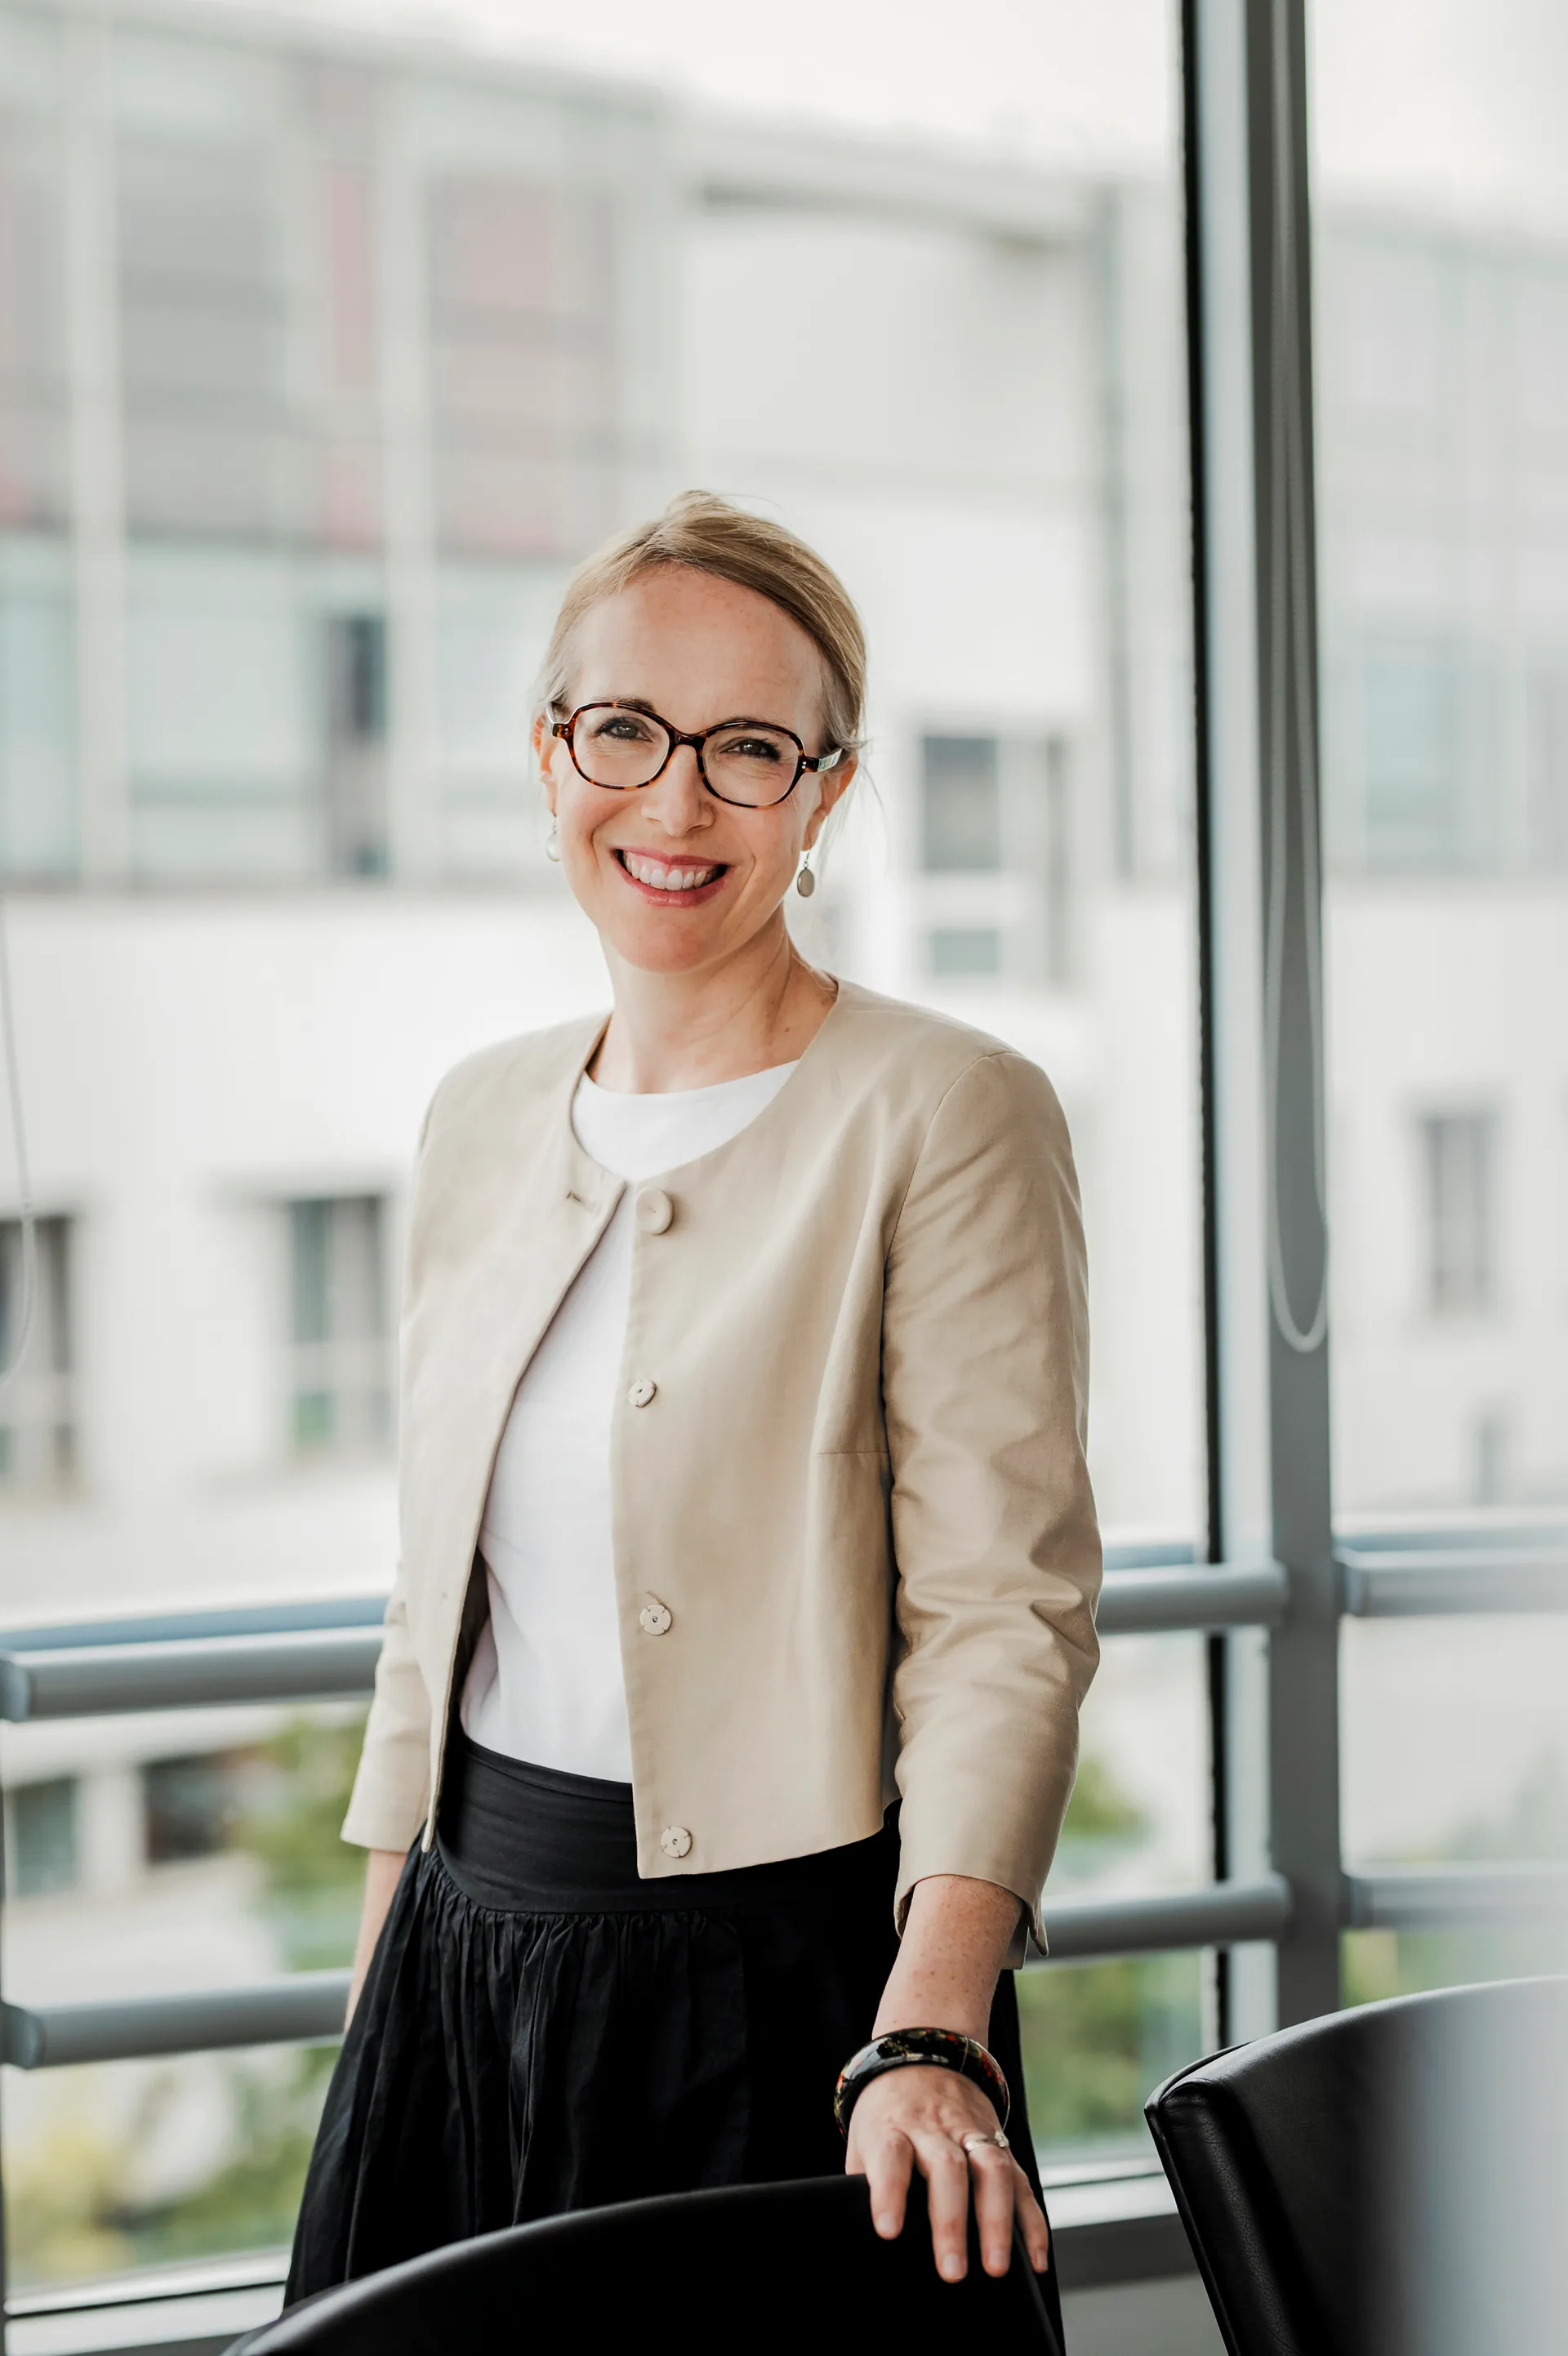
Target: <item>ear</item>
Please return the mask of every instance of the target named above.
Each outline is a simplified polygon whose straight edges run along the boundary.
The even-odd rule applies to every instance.
[[[808,851],[814,846],[830,812],[848,789],[858,769],[858,755],[850,754],[838,763],[833,770],[817,775],[818,794],[816,807],[806,823],[803,848]]]
[[[561,741],[555,736],[548,712],[540,712],[535,715],[530,734],[532,745],[546,803],[553,818],[557,813],[557,786],[554,772],[554,759]]]

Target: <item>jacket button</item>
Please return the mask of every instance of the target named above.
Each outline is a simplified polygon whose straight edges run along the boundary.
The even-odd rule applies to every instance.
[[[692,1834],[683,1826],[666,1827],[660,1837],[661,1847],[666,1855],[674,1858],[683,1858],[690,1852],[692,1846]]]
[[[627,1394],[628,1402],[632,1407],[640,1408],[650,1403],[656,1395],[656,1385],[651,1377],[644,1376],[634,1382]]]
[[[638,1226],[648,1235],[660,1235],[667,1231],[671,1225],[674,1215],[673,1205],[667,1194],[656,1186],[642,1190],[637,1195],[635,1205],[635,1217]]]
[[[639,1624],[643,1631],[651,1636],[660,1636],[671,1627],[673,1615],[667,1606],[656,1600],[644,1606],[639,1614]]]

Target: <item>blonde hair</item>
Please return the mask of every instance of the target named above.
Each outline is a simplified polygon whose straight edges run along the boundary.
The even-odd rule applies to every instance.
[[[575,632],[587,611],[659,567],[678,565],[720,577],[759,594],[790,616],[815,642],[823,668],[824,749],[856,750],[859,744],[866,691],[866,650],[863,628],[854,604],[835,573],[805,542],[783,526],[739,508],[716,494],[692,489],[673,498],[661,515],[614,538],[584,561],[567,586],[539,676],[535,710],[560,716],[566,712]]]

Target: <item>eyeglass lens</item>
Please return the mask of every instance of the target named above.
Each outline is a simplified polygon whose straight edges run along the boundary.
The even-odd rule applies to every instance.
[[[670,748],[670,733],[652,715],[618,708],[591,707],[577,718],[572,747],[578,766],[590,781],[603,787],[628,789],[650,784],[662,768]],[[726,799],[750,807],[764,807],[784,798],[795,781],[800,760],[799,747],[788,734],[759,723],[739,723],[710,734],[702,750],[703,766],[713,790]]]

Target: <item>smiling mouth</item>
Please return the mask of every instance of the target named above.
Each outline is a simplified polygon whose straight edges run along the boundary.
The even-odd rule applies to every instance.
[[[624,872],[643,888],[673,895],[697,892],[719,880],[728,870],[725,862],[674,864],[657,861],[619,847],[613,854]]]

